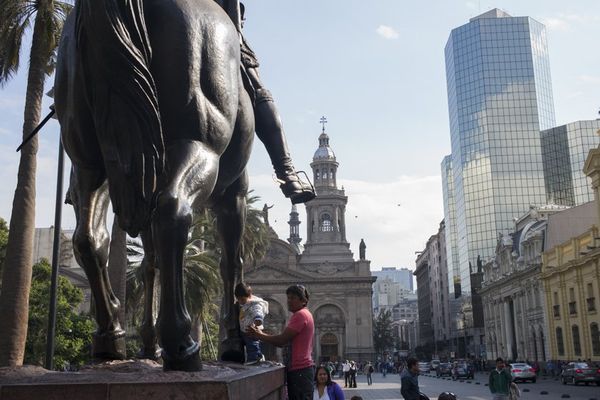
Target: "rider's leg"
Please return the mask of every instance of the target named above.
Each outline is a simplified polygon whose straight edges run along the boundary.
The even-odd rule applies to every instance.
[[[247,73],[256,92],[255,107],[255,117],[256,131],[257,135],[264,145],[269,155],[278,179],[280,180],[280,186],[285,196],[290,198],[294,204],[306,202],[312,200],[315,196],[314,190],[312,186],[302,181],[299,177],[294,168],[288,148],[283,128],[279,114],[272,97],[269,91],[263,87],[256,68],[248,68]]]

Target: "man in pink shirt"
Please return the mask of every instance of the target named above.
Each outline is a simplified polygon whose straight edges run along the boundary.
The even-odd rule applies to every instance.
[[[289,400],[312,400],[314,389],[314,364],[312,358],[312,344],[314,333],[314,323],[312,315],[307,308],[309,293],[303,285],[293,285],[286,290],[288,310],[293,313],[286,327],[282,333],[275,335],[265,334],[252,324],[246,331],[248,335],[265,342],[278,346],[283,346],[291,344],[291,355],[287,364],[287,383]]]

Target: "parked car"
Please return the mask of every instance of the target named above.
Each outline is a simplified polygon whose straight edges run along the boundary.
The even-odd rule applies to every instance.
[[[452,364],[450,363],[440,363],[437,369],[436,370],[436,375],[439,377],[443,376],[447,376],[451,377],[452,375]]]
[[[429,362],[419,362],[418,365],[419,365],[419,369],[421,373],[429,373],[430,371],[430,366]]]
[[[519,381],[526,381],[528,380],[534,383],[536,382],[536,375],[535,371],[533,367],[525,363],[512,363],[514,364],[509,364],[510,368],[511,375],[514,382]]]
[[[464,363],[458,363],[453,367],[452,372],[452,378],[455,380],[462,378],[469,379],[474,379],[474,369],[470,368],[468,364]]]
[[[582,382],[586,384],[595,383],[600,387],[600,369],[594,366],[590,366],[584,362],[571,362],[564,368],[561,374],[561,382],[566,385],[567,383],[576,384]]]
[[[436,371],[440,364],[441,363],[439,359],[433,359],[430,363],[430,369]]]

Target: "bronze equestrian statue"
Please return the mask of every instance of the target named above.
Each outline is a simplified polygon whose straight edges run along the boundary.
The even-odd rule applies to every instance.
[[[116,317],[119,304],[110,287],[107,270],[109,236],[106,227],[106,212],[110,200],[120,226],[131,236],[141,235],[145,251],[146,283],[151,282],[154,266],[160,270],[161,296],[157,327],[165,370],[200,370],[199,345],[190,337],[191,323],[185,304],[183,289],[183,261],[193,210],[198,207],[211,207],[217,215],[218,230],[224,244],[220,267],[224,286],[221,312],[220,353],[240,351],[242,347],[232,289],[242,279],[241,238],[245,222],[245,199],[248,188],[247,164],[255,130],[254,114],[260,112],[249,74],[241,64],[240,33],[229,12],[232,0],[140,0],[78,0],[64,27],[58,54],[55,84],[55,104],[64,146],[72,162],[69,198],[75,209],[77,224],[73,237],[75,256],[87,275],[94,298],[97,326],[92,351],[97,358],[117,359],[125,356],[125,334]],[[294,202],[307,201],[314,197],[314,190],[298,179],[290,160],[282,159],[277,172],[284,194]],[[141,330],[147,355],[155,351],[154,328],[150,313]],[[284,142],[277,154],[290,157]],[[151,296],[146,296],[147,306],[151,306]],[[146,284],[146,295],[152,285]]]

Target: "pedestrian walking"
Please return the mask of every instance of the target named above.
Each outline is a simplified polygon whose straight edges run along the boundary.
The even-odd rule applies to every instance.
[[[546,373],[550,375],[550,376],[554,378],[555,374],[555,369],[554,364],[551,359],[546,364]]]
[[[367,379],[367,383],[368,385],[372,385],[372,373],[374,372],[374,368],[370,361],[365,365],[364,372],[365,376],[366,374]]]
[[[349,376],[350,382],[350,388],[356,388],[357,386],[356,380],[357,368],[356,363],[353,361],[351,361],[350,366]]]
[[[349,377],[350,371],[350,363],[347,359],[343,364],[342,368],[344,376],[344,387],[347,388],[349,383],[349,381],[350,375]]]
[[[402,373],[401,378],[401,393],[402,397],[406,400],[420,400],[420,393],[418,381],[419,369],[418,363],[417,359],[413,358],[409,358],[407,361],[406,367]]]
[[[496,368],[490,372],[489,379],[489,389],[493,396],[492,397],[493,400],[508,400],[510,392],[510,388],[512,381],[512,377],[509,371],[505,368],[505,364],[503,359],[499,357],[496,360]]]

